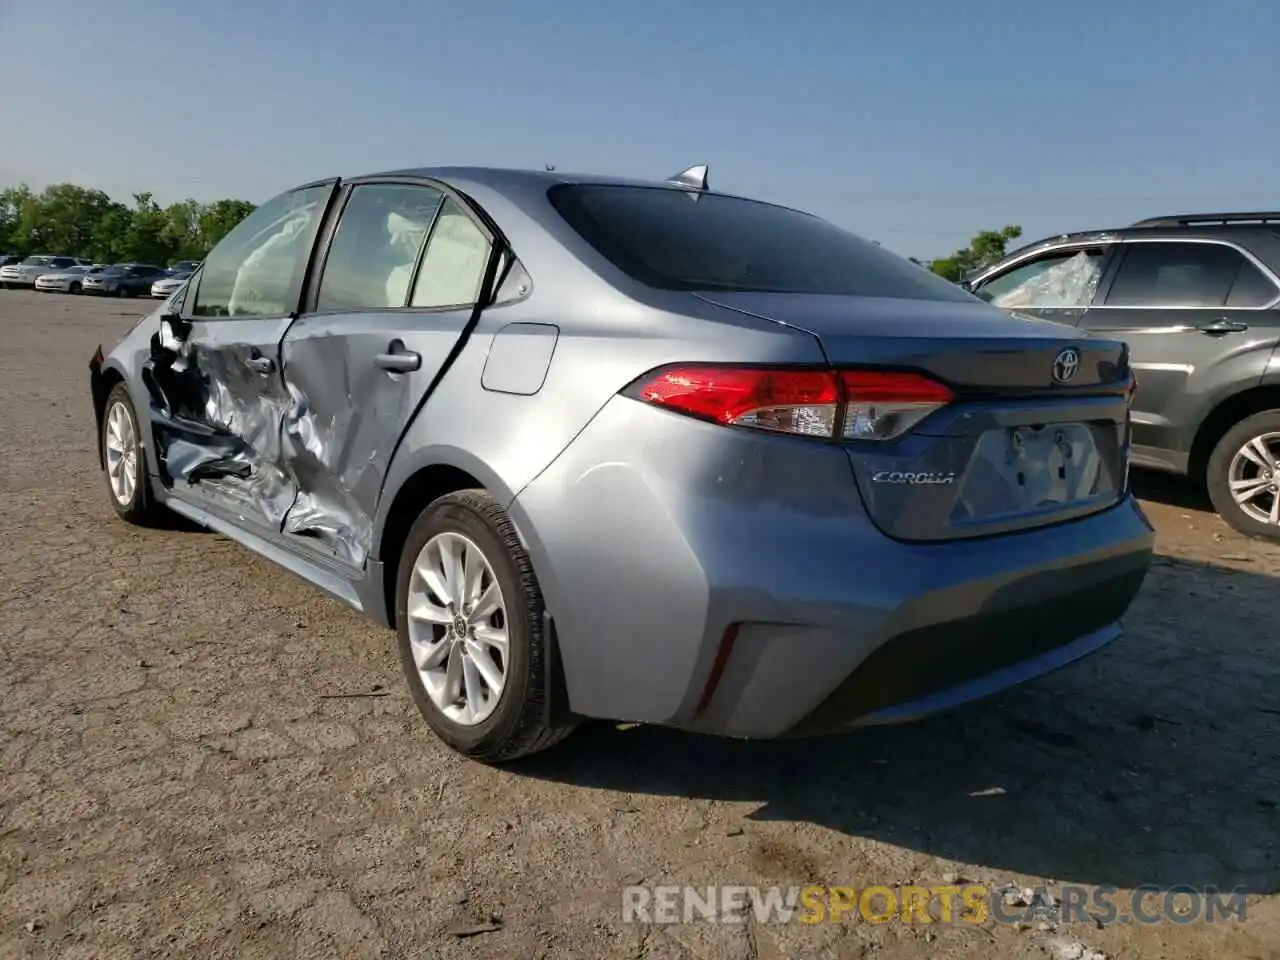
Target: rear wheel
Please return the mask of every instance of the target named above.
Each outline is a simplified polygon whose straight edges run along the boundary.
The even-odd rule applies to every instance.
[[[117,514],[127,522],[147,526],[155,525],[163,516],[164,510],[154,499],[149,483],[145,454],[136,414],[125,383],[118,383],[109,394],[103,412],[100,440],[102,447],[109,498]]]
[[[532,566],[504,509],[484,491],[470,490],[444,496],[427,507],[412,527],[401,556],[397,582],[396,605],[401,662],[413,697],[422,715],[442,741],[461,754],[490,763],[507,761],[551,747],[571,731],[571,726],[551,727],[546,708],[556,679],[549,668],[542,596]]]
[[[1280,542],[1280,410],[1269,410],[1251,416],[1238,423],[1221,438],[1209,458],[1206,476],[1208,492],[1216,510],[1228,524],[1246,535]]]

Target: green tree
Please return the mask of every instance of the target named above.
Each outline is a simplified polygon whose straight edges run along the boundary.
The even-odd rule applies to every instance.
[[[256,206],[244,200],[228,198],[205,204],[189,198],[161,208],[150,192],[134,194],[132,207],[112,199],[101,190],[65,183],[52,185],[37,195],[24,184],[0,189],[0,253],[56,253],[111,262],[134,260],[164,264],[181,259],[202,259],[222,237]]]
[[[28,186],[24,184],[0,191],[0,251],[7,253],[27,254],[31,241],[22,234],[20,227],[25,218],[26,207],[34,201],[34,195]]]
[[[951,256],[933,260],[929,265],[930,271],[954,282],[958,282],[972,270],[994,263],[1004,256],[1009,242],[1021,236],[1023,230],[1017,225],[1009,225],[999,230],[983,230],[976,234],[967,246],[954,252]]]
[[[256,209],[255,205],[246,201],[233,199],[223,199],[203,207],[199,217],[199,238],[202,249],[207,253],[218,242],[236,225]]]

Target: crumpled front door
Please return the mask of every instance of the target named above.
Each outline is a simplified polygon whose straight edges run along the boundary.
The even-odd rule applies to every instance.
[[[281,427],[290,400],[279,371],[279,344],[292,318],[200,321],[169,317],[162,321],[160,334],[155,338],[148,373],[153,386],[152,425],[161,473],[178,497],[232,514],[277,532],[296,495],[295,483],[281,467]]]

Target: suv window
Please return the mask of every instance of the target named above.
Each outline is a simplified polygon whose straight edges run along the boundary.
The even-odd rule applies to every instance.
[[[975,291],[978,296],[994,305],[1010,309],[1088,306],[1092,302],[1101,274],[1101,268],[1105,251],[1101,247],[1053,252],[1020,265],[981,284]]]
[[[453,199],[445,201],[430,237],[410,302],[413,307],[430,308],[473,305],[477,300],[490,253],[490,241],[469,216]]]
[[[1106,298],[1107,305],[1165,307],[1225,306],[1235,286],[1240,285],[1240,299],[1246,301],[1258,297],[1258,280],[1269,284],[1265,277],[1250,279],[1249,272],[1257,273],[1257,269],[1237,250],[1224,244],[1201,242],[1145,242],[1130,244]],[[1265,303],[1275,298],[1276,291],[1273,286],[1269,295],[1260,302]],[[1232,305],[1253,306],[1262,304],[1245,302]]]
[[[406,306],[411,278],[423,242],[442,203],[443,195],[431,187],[400,184],[364,184],[353,188],[345,205],[326,258],[317,294],[316,309],[320,311],[394,308]]]
[[[268,201],[236,225],[218,244],[205,260],[198,289],[192,301],[191,314],[195,316],[244,318],[284,316],[294,308],[315,225],[332,188],[329,183],[287,192]]]
[[[63,269],[75,265],[76,261],[70,258],[54,258],[49,261],[49,266],[56,269]]]
[[[811,215],[757,201],[671,188],[593,184],[555,186],[547,194],[553,205],[579,235],[619,269],[648,286],[676,290],[717,290],[825,294],[970,302],[970,293],[865,239]]]
[[[1280,292],[1273,281],[1262,273],[1256,266],[1245,258],[1241,258],[1241,264],[1226,301],[1226,307],[1253,308],[1266,306],[1275,301]]]

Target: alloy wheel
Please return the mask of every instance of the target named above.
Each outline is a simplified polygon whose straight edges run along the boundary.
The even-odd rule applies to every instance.
[[[125,404],[116,402],[107,413],[104,443],[108,475],[112,494],[121,506],[128,506],[133,500],[137,484],[137,434],[132,415]]]
[[[459,533],[441,532],[428,540],[415,559],[406,602],[409,639],[415,666],[428,698],[446,718],[462,726],[473,726],[486,720],[495,710],[506,685],[509,649],[505,600],[491,564],[475,541]]]
[[[1270,432],[1255,437],[1243,445],[1234,455],[1228,469],[1228,485],[1234,501],[1245,514],[1261,524],[1280,525],[1280,432]]]

